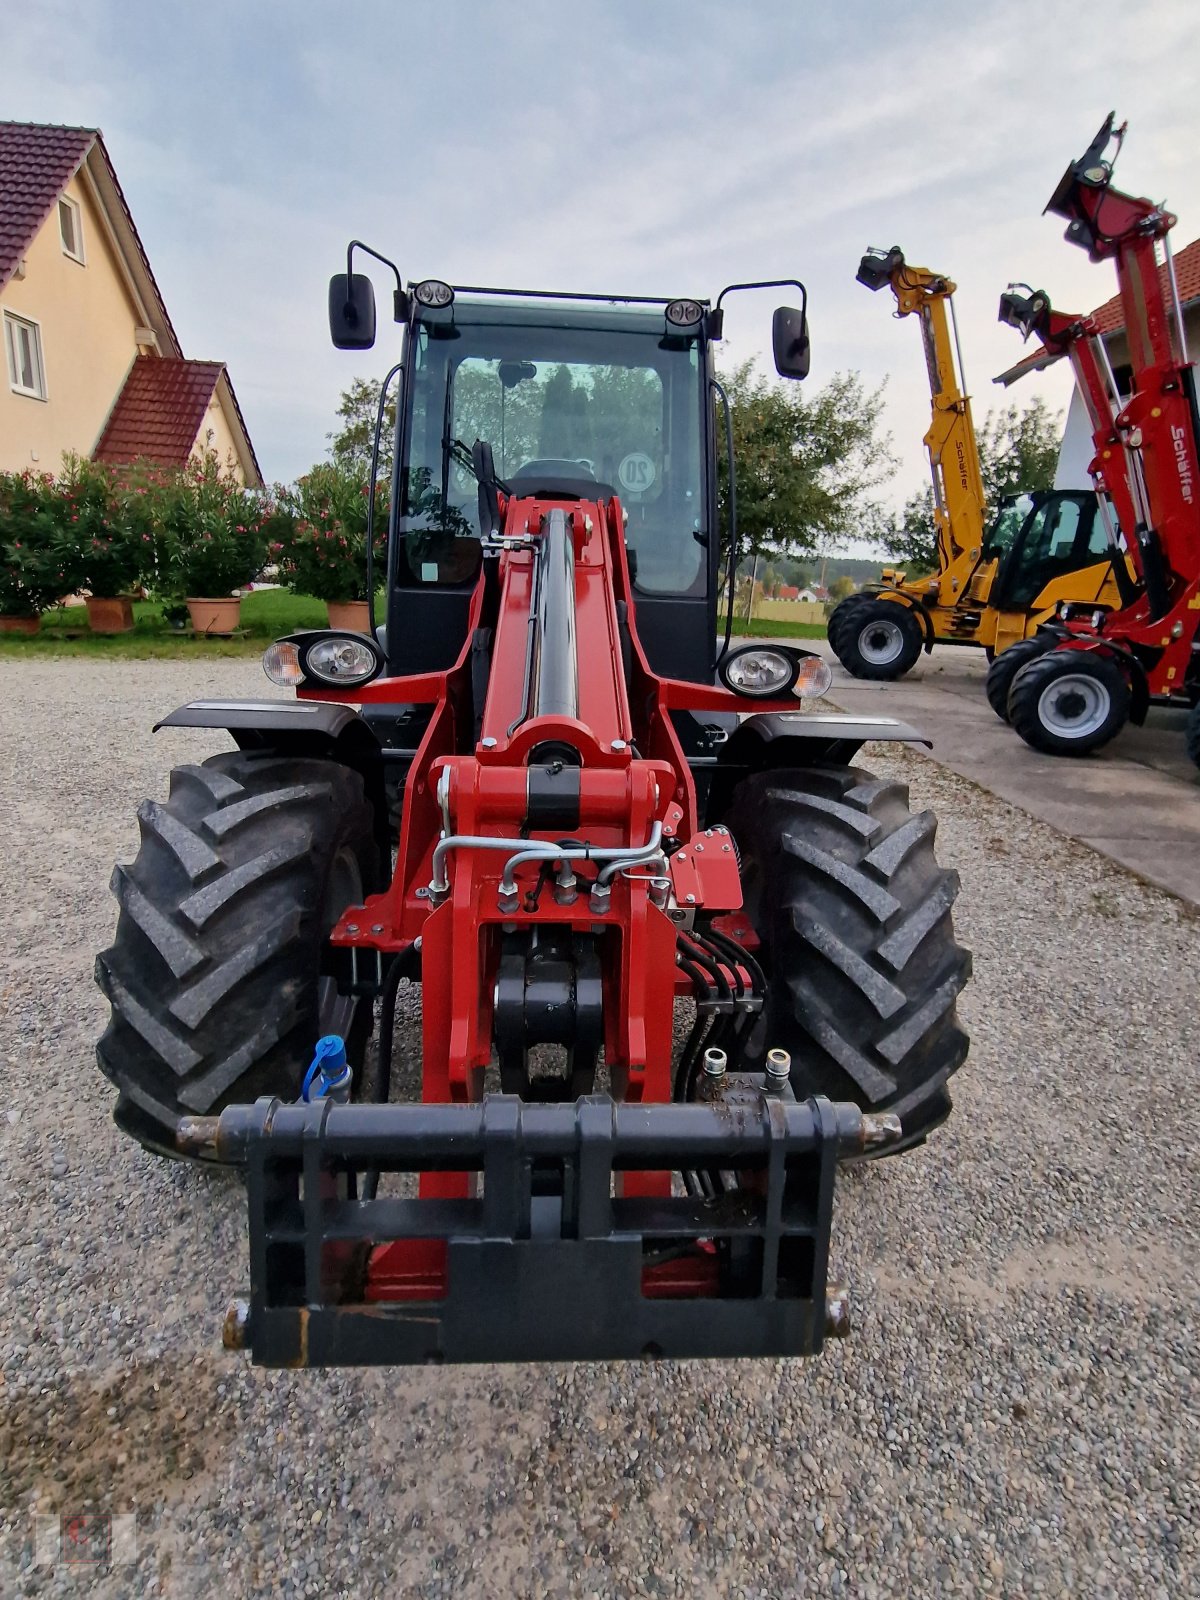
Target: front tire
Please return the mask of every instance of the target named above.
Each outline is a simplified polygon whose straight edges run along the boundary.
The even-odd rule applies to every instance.
[[[1048,754],[1081,756],[1103,747],[1118,733],[1127,721],[1131,699],[1130,685],[1121,667],[1111,658],[1092,651],[1054,650],[1021,667],[1013,679],[1008,701],[1009,720],[1015,731],[1033,748]]]
[[[854,613],[863,605],[871,603],[874,595],[859,592],[848,596],[837,604],[829,615],[827,623],[827,638],[837,654],[837,637],[852,621]]]
[[[345,908],[381,886],[373,813],[358,774],[333,761],[233,752],[173,770],[166,804],[146,800],[138,811],[141,845],[132,866],[116,866],[111,885],[121,907],[113,945],[96,958],[96,978],[113,1011],[96,1051],[100,1068],[120,1091],[114,1117],[120,1127],[151,1149],[172,1155],[178,1120],[269,1093],[295,1099],[318,1036],[329,1031],[346,1036],[351,1062],[359,1066],[371,1023],[371,1005],[339,994],[326,957],[328,932]]]
[[[912,609],[900,601],[872,598],[848,613],[837,628],[827,629],[830,642],[844,668],[855,677],[866,680],[892,681],[906,674],[919,658],[924,640],[921,624]]]
[[[1057,641],[1054,636],[1035,635],[1015,642],[997,656],[989,668],[986,680],[986,695],[991,708],[1002,721],[1008,722],[1008,698],[1014,677],[1021,668],[1052,649]]]
[[[933,853],[937,821],[932,812],[910,813],[907,787],[853,767],[815,767],[753,775],[738,786],[727,822],[740,848],[746,909],[761,941],[770,979],[763,1044],[791,1052],[794,1093],[852,1100],[867,1110],[898,1112],[905,1133],[896,1151],[922,1142],[952,1109],[947,1080],[965,1059],[969,1040],[957,1020],[956,999],[971,970],[971,956],[955,942],[950,912],[960,884],[956,872],[940,868]]]

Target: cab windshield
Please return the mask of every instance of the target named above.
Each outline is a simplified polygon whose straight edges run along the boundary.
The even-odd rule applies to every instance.
[[[639,590],[658,593],[703,594],[706,584],[703,542],[708,511],[703,490],[701,357],[698,337],[667,335],[663,312],[574,305],[567,311],[544,305],[459,302],[416,326],[411,343],[407,445],[400,485],[401,582],[455,584],[473,580],[480,560],[477,484],[462,455],[478,437],[491,445],[498,477],[515,492],[605,499],[616,493],[628,515],[625,533]]]
[[[1002,501],[987,535],[985,555],[989,557],[1003,556],[1010,551],[1017,536],[1034,507],[1034,501],[1029,494],[1017,494]]]

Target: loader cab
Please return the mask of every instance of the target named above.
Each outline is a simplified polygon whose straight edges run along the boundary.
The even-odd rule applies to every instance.
[[[479,438],[491,444],[497,477],[516,494],[603,500],[616,493],[627,515],[625,534],[636,598],[638,633],[656,672],[710,682],[716,618],[716,495],[709,407],[710,354],[702,323],[685,330],[668,325],[662,307],[462,295],[446,307],[416,307],[406,334],[404,404],[399,415],[388,578],[387,651],[392,673],[443,669],[455,660],[465,639],[470,601],[482,566],[482,529],[478,484],[462,450]]]
[[[1104,561],[1110,554],[1103,520],[1098,514],[1094,491],[1052,491],[1020,494],[1003,503],[989,532],[985,554],[1000,559],[990,600],[993,605],[1010,610],[1034,609],[1042,593],[1056,580]]]

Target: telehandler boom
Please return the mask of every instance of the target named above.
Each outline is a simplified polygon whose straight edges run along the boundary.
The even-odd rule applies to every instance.
[[[870,249],[860,263],[857,280],[872,290],[891,287],[898,317],[917,316],[921,328],[932,403],[931,423],[924,439],[932,477],[937,570],[927,578],[907,579],[897,569],[884,569],[881,582],[843,600],[829,618],[828,638],[844,667],[858,678],[891,679],[904,675],[935,642],[981,646],[993,657],[1029,636],[1064,603],[1109,607],[1120,601],[1104,523],[1098,519],[1094,497],[1086,491],[1043,491],[1011,497],[997,507],[987,508],[969,397],[965,389],[953,300],[956,284],[944,276],[908,263],[898,245],[888,250]]]

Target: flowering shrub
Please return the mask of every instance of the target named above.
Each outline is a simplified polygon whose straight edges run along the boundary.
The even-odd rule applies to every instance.
[[[60,566],[67,579],[66,590],[87,589],[95,596],[116,597],[129,593],[154,577],[154,548],[150,534],[139,527],[129,513],[126,489],[108,470],[88,460],[69,456],[54,493]]]
[[[217,457],[211,453],[154,491],[154,508],[160,528],[162,564],[160,583],[170,591],[194,597],[221,597],[255,579],[267,560],[267,527],[272,508],[228,477],[222,475]]]
[[[277,486],[274,498],[245,489],[222,470],[215,453],[179,471],[142,463],[112,469],[78,457],[67,457],[61,476],[0,472],[0,615],[34,615],[81,588],[98,596],[117,597],[144,586],[171,603],[186,597],[218,598],[249,583],[270,563],[295,592],[332,602],[366,599],[365,558],[367,491],[359,475],[333,464],[319,464],[292,486]],[[387,486],[381,484],[377,500],[376,559],[381,573],[386,546]]]
[[[0,472],[0,616],[34,616],[55,603],[71,586],[71,578],[61,564],[58,538],[58,496],[52,477],[25,472]]]
[[[277,509],[272,526],[270,554],[292,591],[329,602],[366,600],[366,531],[368,487],[357,474],[333,463],[315,466],[293,486],[276,486]],[[376,571],[381,573],[385,550],[388,512],[388,485],[379,484],[376,493],[375,542]]]

